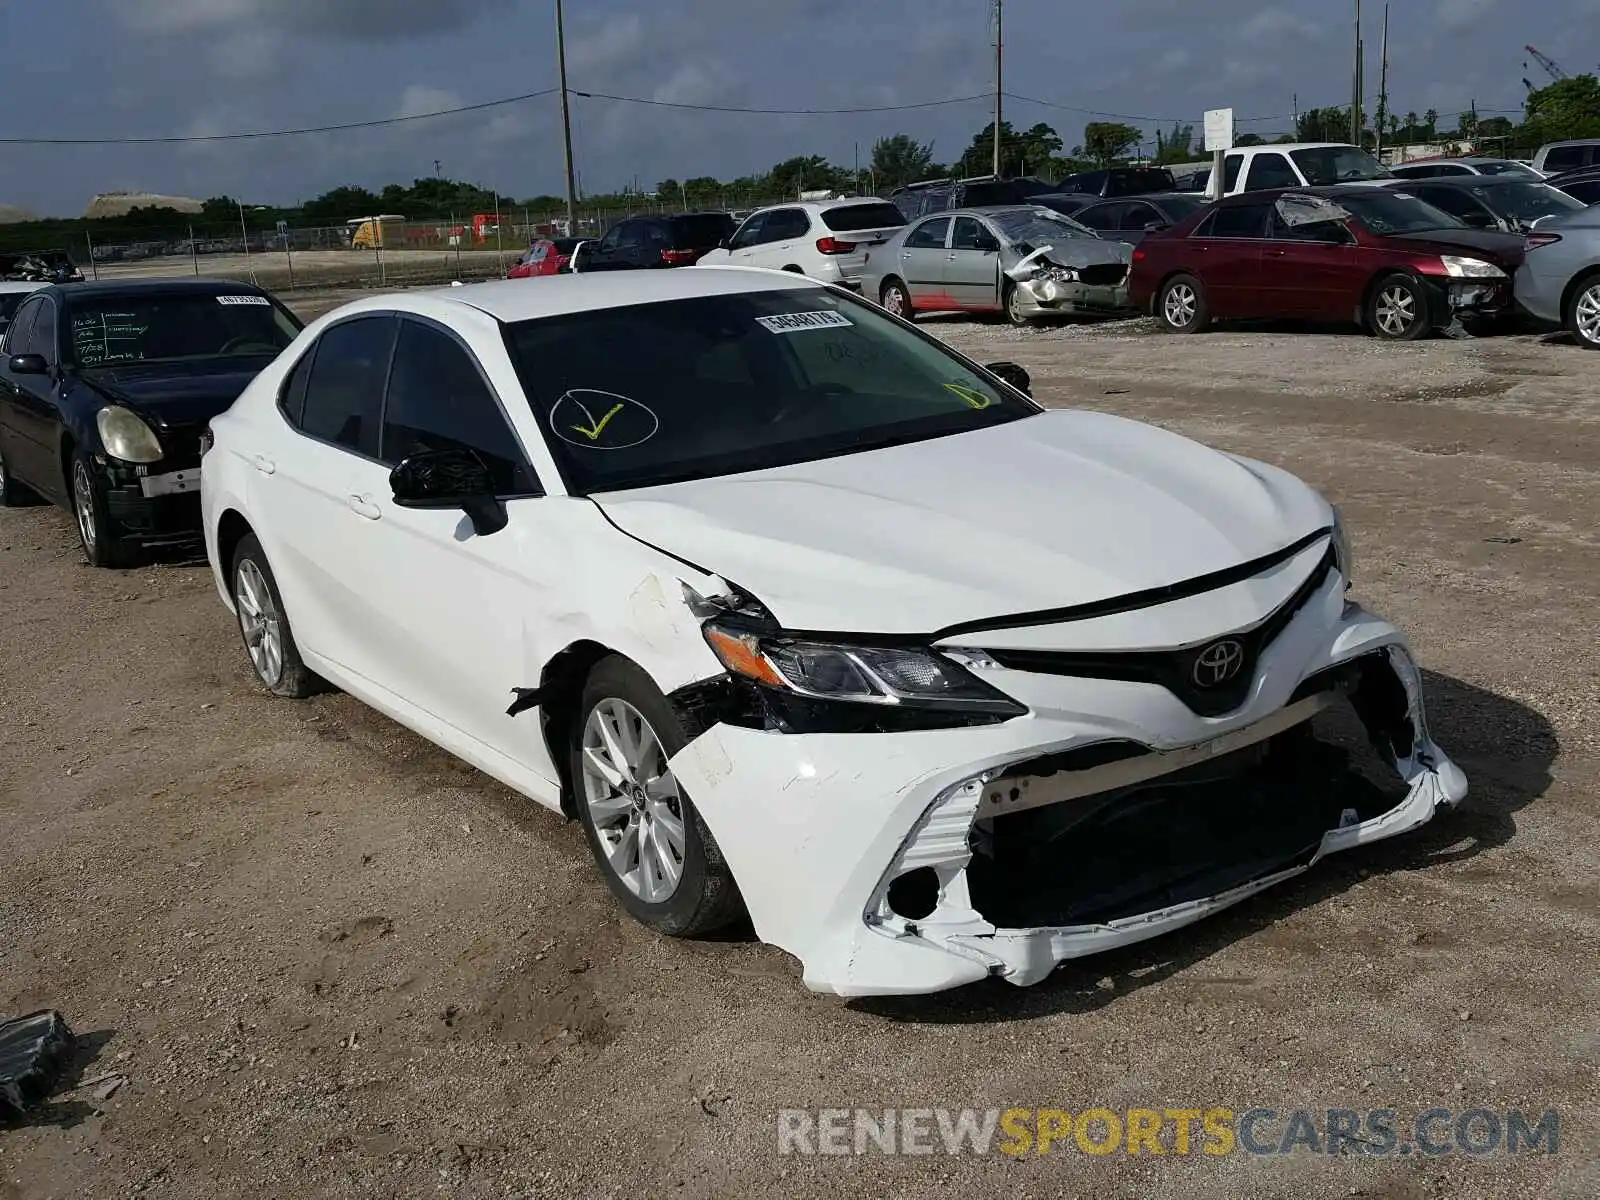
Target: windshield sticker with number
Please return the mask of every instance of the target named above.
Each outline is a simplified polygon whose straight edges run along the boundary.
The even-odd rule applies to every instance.
[[[818,310],[755,317],[756,321],[771,332],[783,334],[820,329],[850,327],[854,323],[840,314],[832,311]]]
[[[564,393],[551,408],[549,418],[551,429],[565,443],[587,450],[621,450],[637,446],[653,437],[660,428],[659,418],[650,408],[632,398],[597,389],[573,388]]]

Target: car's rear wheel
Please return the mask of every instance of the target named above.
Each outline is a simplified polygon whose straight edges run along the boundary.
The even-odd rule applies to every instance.
[[[914,319],[914,310],[908,290],[899,279],[891,279],[884,284],[880,293],[880,304],[889,313],[907,320]]]
[[[1162,325],[1169,331],[1180,333],[1198,333],[1210,324],[1210,314],[1203,287],[1199,280],[1190,275],[1180,274],[1166,281],[1157,297],[1156,314]]]
[[[229,580],[241,635],[258,680],[273,694],[286,698],[303,699],[321,690],[322,682],[302,661],[276,582],[259,541],[253,534],[246,534],[235,549]]]
[[[612,892],[636,919],[670,936],[693,936],[714,930],[740,917],[742,904],[735,882],[711,833],[671,771],[669,760],[688,743],[681,725],[667,700],[637,665],[617,655],[597,662],[583,688],[571,749],[571,778],[577,791],[577,810],[592,852]]]
[[[72,509],[84,556],[89,565],[99,568],[120,569],[134,565],[139,558],[139,545],[135,542],[117,535],[108,508],[103,488],[97,481],[88,456],[80,450],[73,455],[70,468]]]
[[[1581,347],[1592,350],[1600,350],[1600,274],[1581,282],[1568,300],[1565,324]]]
[[[1419,339],[1431,331],[1432,325],[1427,296],[1422,284],[1412,277],[1397,273],[1382,278],[1373,289],[1368,301],[1366,323],[1373,335],[1384,340],[1407,341]]]

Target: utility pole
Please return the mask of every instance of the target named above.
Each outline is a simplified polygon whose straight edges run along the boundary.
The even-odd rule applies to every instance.
[[[1354,57],[1352,80],[1352,102],[1350,116],[1350,142],[1358,147],[1361,143],[1362,55],[1361,32],[1361,0],[1355,0],[1354,41]]]
[[[1003,0],[995,0],[994,14],[995,26],[995,95],[993,141],[993,173],[996,178],[1000,177],[1002,171],[1001,144],[1001,135],[1003,119]]]
[[[1388,112],[1387,75],[1388,61],[1387,56],[1387,42],[1389,6],[1387,1],[1384,6],[1383,25],[1380,55],[1380,88],[1375,125],[1376,147],[1376,155],[1380,157],[1383,149],[1384,129]]]
[[[575,218],[575,178],[573,156],[571,123],[565,53],[563,4],[562,0],[555,0],[558,64],[564,142],[567,233],[570,238],[578,236]]]

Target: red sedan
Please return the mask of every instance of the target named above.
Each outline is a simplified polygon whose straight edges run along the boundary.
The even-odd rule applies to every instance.
[[[1413,341],[1460,318],[1494,318],[1512,311],[1512,278],[1525,253],[1521,236],[1469,228],[1456,218],[1394,187],[1335,186],[1239,194],[1202,209],[1169,230],[1149,234],[1134,252],[1129,299],[1174,332],[1196,333],[1214,320],[1291,318],[1353,322],[1382,339]]]
[[[542,238],[534,241],[507,273],[509,279],[537,277],[569,272],[572,251],[584,238]]]

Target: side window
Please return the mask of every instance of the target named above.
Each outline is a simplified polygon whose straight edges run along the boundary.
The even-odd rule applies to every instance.
[[[413,454],[434,450],[471,450],[488,466],[498,493],[525,494],[540,490],[513,431],[469,350],[440,330],[414,320],[402,319],[387,391],[382,430],[381,459],[392,466]]]
[[[809,229],[809,218],[803,210],[795,209],[780,209],[769,214],[764,233],[763,242],[783,241],[805,236]]]
[[[1121,215],[1118,228],[1125,231],[1144,231],[1153,224],[1167,224],[1166,220],[1153,205],[1143,202],[1130,202],[1125,207]]]
[[[279,407],[290,424],[299,429],[303,423],[308,383],[317,346],[312,346],[299,359],[286,377],[279,394]]]
[[[1258,153],[1252,157],[1246,185],[1246,191],[1299,186],[1301,182],[1285,157],[1278,153]]]
[[[600,240],[599,247],[599,252],[611,252],[617,250],[622,243],[629,222],[621,222],[607,231]]]
[[[1227,154],[1224,159],[1223,195],[1230,194],[1236,186],[1243,161],[1243,155],[1233,154]]]
[[[1469,168],[1459,165],[1450,164],[1439,166],[1436,170],[1436,175],[1441,176],[1462,176],[1474,173]]]
[[[1222,207],[1217,210],[1208,236],[1216,238],[1257,239],[1264,237],[1268,214],[1272,208],[1272,204],[1258,203],[1254,204],[1240,204]]]
[[[1354,239],[1341,220],[1327,220],[1290,224],[1282,220],[1274,205],[1272,213],[1269,237],[1275,240],[1338,245],[1353,244]]]
[[[1126,206],[1120,203],[1102,203],[1087,206],[1074,215],[1074,220],[1098,232],[1113,230],[1119,228],[1120,215]]]
[[[32,328],[38,316],[43,303],[42,299],[34,299],[25,303],[19,310],[8,328],[4,349],[7,355],[23,354],[31,352],[33,343]]]
[[[1600,201],[1600,180],[1591,180],[1571,184],[1566,186],[1565,191],[1574,198],[1586,204],[1593,204]]]
[[[1481,205],[1466,190],[1454,187],[1441,186],[1431,188],[1425,187],[1411,189],[1411,193],[1429,204],[1459,218],[1481,211]]]
[[[944,248],[950,222],[949,217],[940,217],[927,220],[917,227],[908,237],[905,244],[907,248]]]
[[[44,356],[47,362],[53,365],[59,361],[56,313],[54,304],[47,300],[40,300],[39,313],[30,337],[32,351]]]
[[[992,252],[994,248],[994,238],[978,219],[970,217],[955,218],[951,248],[957,250]]]
[[[355,318],[331,327],[319,337],[305,395],[301,430],[308,435],[375,459],[379,455],[379,426],[385,382],[389,370],[397,323],[396,317],[386,314]]]
[[[767,215],[766,213],[758,213],[748,218],[730,241],[729,248],[733,250],[747,248],[761,243],[763,230]]]
[[[949,208],[954,189],[948,186],[940,186],[927,189],[923,194],[919,213],[926,214],[941,211]]]
[[[1554,173],[1577,168],[1586,165],[1586,148],[1579,146],[1556,147],[1548,151],[1542,168],[1547,172]]]
[[[1208,238],[1214,236],[1217,215],[1217,211],[1213,210],[1205,215],[1199,223],[1190,231],[1189,238]]]

